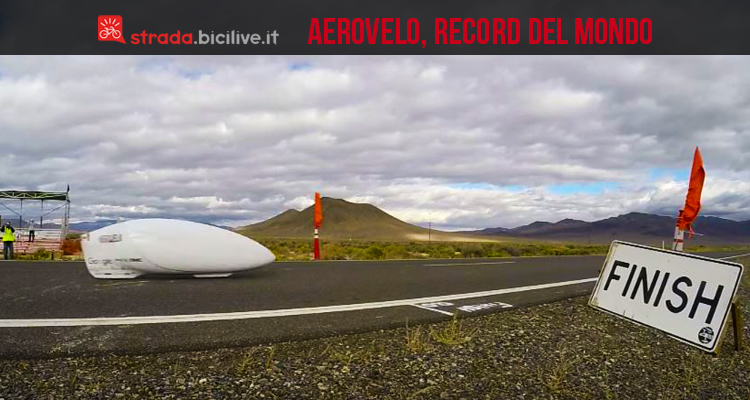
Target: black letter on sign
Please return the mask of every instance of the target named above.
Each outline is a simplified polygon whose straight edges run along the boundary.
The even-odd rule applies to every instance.
[[[633,268],[631,269],[631,273],[630,273],[624,289],[621,296],[625,297],[631,284],[637,269],[637,265],[633,264]]]
[[[670,272],[666,272],[664,276],[664,278],[657,294],[655,301],[653,305],[655,307],[657,307],[661,299],[668,280],[670,275]]]
[[[706,319],[706,324],[710,324],[715,312],[723,290],[723,285],[719,285],[714,298],[710,299],[703,296],[704,290],[706,286],[706,282],[702,281],[699,288],[698,293],[695,300],[689,315],[690,319],[694,318],[697,308],[700,303],[710,306],[710,309]]]
[[[607,290],[612,280],[619,280],[620,276],[615,274],[616,268],[619,267],[623,267],[628,268],[629,264],[625,262],[617,260],[616,260],[613,265],[608,276],[607,280],[605,284],[604,290]]]
[[[649,288],[648,283],[648,279],[646,267],[642,267],[636,280],[634,288],[632,293],[630,297],[634,299],[642,282],[643,286],[644,304],[648,304],[655,288],[660,274],[659,269],[655,272],[653,280]]]
[[[688,298],[684,291],[679,288],[679,284],[685,282],[689,288],[692,286],[692,281],[687,276],[682,276],[674,281],[672,288],[673,292],[679,296],[682,301],[679,307],[674,306],[671,300],[667,300],[666,305],[669,310],[670,311],[676,314],[681,312],[687,305]]]

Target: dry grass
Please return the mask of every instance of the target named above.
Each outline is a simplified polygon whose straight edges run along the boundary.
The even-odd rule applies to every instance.
[[[428,343],[429,335],[425,331],[422,326],[418,326],[414,328],[410,328],[407,321],[405,332],[405,344],[407,350],[413,353],[423,353],[427,351],[432,346]]]
[[[473,335],[477,333],[478,328],[466,329],[459,318],[457,313],[455,313],[453,319],[448,323],[441,327],[430,327],[430,336],[435,342],[449,346],[454,346],[461,345],[470,341]]]

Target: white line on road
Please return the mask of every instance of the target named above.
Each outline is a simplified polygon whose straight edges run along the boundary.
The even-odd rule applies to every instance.
[[[731,256],[719,258],[719,259],[723,260],[727,260],[731,259],[738,258],[746,256],[750,256],[750,253],[745,253],[747,254],[743,254]]]
[[[420,305],[415,305],[417,304],[413,305],[413,306],[418,308],[435,312],[443,314],[450,316],[453,316],[453,314],[447,311],[441,310],[435,308],[427,307]]]
[[[428,267],[437,266],[453,266],[476,265],[491,265],[512,264],[516,262],[514,261],[506,261],[502,262],[488,262],[466,263],[443,263],[425,264],[421,265],[424,266],[430,266]]]
[[[449,301],[453,300],[484,297],[573,285],[597,281],[598,277],[577,280],[535,285],[478,292],[428,297],[355,304],[287,309],[221,313],[177,315],[120,317],[80,318],[19,319],[0,319],[0,328],[51,327],[99,326],[149,324],[190,322],[198,322],[265,318],[306,315],[385,308],[404,306],[410,306],[423,303]]]

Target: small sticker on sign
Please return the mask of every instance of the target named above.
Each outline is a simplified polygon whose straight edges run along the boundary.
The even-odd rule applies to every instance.
[[[712,328],[708,327],[703,327],[700,331],[698,335],[698,338],[701,343],[706,344],[710,343],[713,340],[714,336],[714,332]]]

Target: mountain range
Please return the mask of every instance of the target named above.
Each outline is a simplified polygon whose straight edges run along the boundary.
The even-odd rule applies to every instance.
[[[530,240],[589,243],[608,243],[615,239],[653,245],[670,244],[674,231],[674,217],[634,212],[591,222],[571,219],[563,219],[557,222],[540,221],[514,228],[497,227],[471,231],[448,232],[425,228],[404,222],[371,204],[350,202],[342,199],[323,197],[322,201],[324,220],[320,233],[322,238],[343,240],[354,239],[403,241],[407,240],[422,241],[493,241]],[[301,211],[289,209],[263,222],[232,229],[242,234],[255,238],[312,238],[313,206]],[[691,245],[750,244],[750,221],[736,221],[710,216],[700,216],[693,225],[696,235],[688,241]],[[85,232],[95,230],[117,222],[113,218],[99,221],[71,223],[71,231]]]
[[[113,224],[118,222],[117,220],[107,219],[102,220],[73,223],[70,224],[70,230],[74,232],[88,232],[96,230]]]
[[[403,222],[371,204],[349,202],[344,200],[324,197],[322,201],[324,222],[320,230],[321,237],[335,239],[402,240],[417,240],[456,241],[489,241],[528,240],[594,243],[608,243],[615,239],[659,246],[663,243],[669,245],[673,236],[675,221],[673,217],[634,212],[592,222],[570,219],[564,219],[554,223],[541,221],[510,229],[499,227],[472,231],[450,232],[431,230]],[[235,229],[240,233],[253,237],[311,238],[312,232],[313,206],[300,211],[291,209],[265,221]],[[734,221],[716,217],[708,216],[698,218],[694,224],[695,235],[690,241],[690,245],[750,244],[750,221]]]
[[[535,239],[600,243],[617,239],[660,244],[662,239],[669,243],[674,234],[675,218],[666,216],[635,212],[629,213],[592,222],[570,219],[564,219],[555,223],[539,221],[526,225],[510,229],[500,227],[462,232],[474,235],[514,237]],[[741,244],[750,243],[750,221],[736,221],[710,216],[701,216],[692,224],[696,235],[690,240],[695,244]]]

